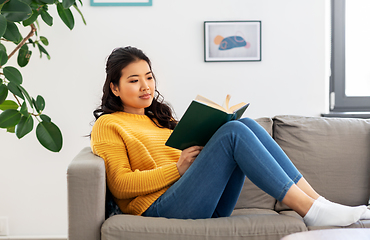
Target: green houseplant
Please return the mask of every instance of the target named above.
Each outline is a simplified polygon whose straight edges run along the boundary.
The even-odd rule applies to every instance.
[[[34,119],[37,121],[36,134],[38,141],[47,149],[54,152],[58,152],[61,150],[63,143],[62,133],[55,123],[53,123],[50,117],[43,113],[45,106],[45,101],[43,97],[39,95],[35,98],[31,97],[27,90],[22,86],[23,80],[22,74],[18,69],[26,66],[28,63],[32,54],[31,48],[38,50],[40,57],[45,56],[50,60],[50,56],[45,48],[49,43],[47,38],[39,35],[37,28],[40,19],[50,26],[53,26],[53,17],[48,13],[49,7],[56,7],[59,16],[68,28],[72,30],[74,26],[74,19],[71,9],[72,7],[80,14],[84,23],[86,23],[82,14],[77,5],[76,0],[64,0],[60,2],[57,0],[0,0],[0,128],[4,129],[8,132],[13,133],[20,139],[29,133],[34,129]],[[7,65],[9,58],[17,56],[17,67]],[[30,28],[28,35],[23,37],[19,30],[20,27],[25,28]],[[7,48],[12,50],[9,54]]]

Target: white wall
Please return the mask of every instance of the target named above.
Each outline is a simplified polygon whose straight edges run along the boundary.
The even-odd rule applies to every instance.
[[[199,93],[221,104],[228,93],[232,95],[231,104],[243,101],[252,102],[245,115],[253,118],[286,114],[317,116],[327,110],[327,82],[325,70],[325,2],[321,0],[202,0],[181,1],[167,0],[154,0],[152,7],[91,7],[88,0],[83,0],[84,5],[82,9],[88,25],[84,26],[79,16],[75,11],[76,25],[73,31],[65,27],[54,11],[54,24],[51,28],[42,23],[40,33],[49,39],[50,45],[47,49],[51,56],[50,62],[44,57],[40,60],[35,49],[30,64],[22,71],[24,78],[24,85],[32,96],[42,95],[46,100],[46,112],[61,129],[64,135],[64,145],[62,151],[57,154],[48,152],[37,142],[34,131],[21,140],[3,130],[0,131],[1,146],[0,169],[0,216],[9,216],[10,235],[67,235],[67,223],[66,167],[82,147],[89,146],[89,140],[83,136],[90,133],[92,119],[92,112],[99,103],[105,75],[105,60],[114,47],[132,45],[142,48],[152,60],[160,91],[176,110],[178,117],[182,115],[191,100]],[[215,63],[203,61],[203,22],[220,20],[262,20],[262,62],[241,62]]]

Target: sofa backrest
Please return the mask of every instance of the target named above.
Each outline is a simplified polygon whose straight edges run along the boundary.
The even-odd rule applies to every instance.
[[[305,117],[293,116],[276,116],[273,120],[273,135],[275,139],[298,169],[317,192],[329,200],[348,205],[357,205],[368,204],[370,193],[370,120],[341,118]],[[288,208],[280,203],[276,203],[276,211]]]
[[[260,118],[255,120],[271,134],[298,169],[317,192],[329,200],[348,205],[357,205],[368,204],[370,193],[370,120],[358,119],[291,116],[281,115],[272,119],[268,118]],[[246,208],[256,208],[273,209],[279,211],[284,210],[289,208],[265,193],[246,178],[241,194],[237,203],[235,209]]]

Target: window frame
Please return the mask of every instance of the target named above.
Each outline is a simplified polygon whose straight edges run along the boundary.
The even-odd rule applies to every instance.
[[[345,8],[346,0],[331,0],[331,65],[330,88],[330,112],[370,112],[370,97],[364,96],[346,96],[345,91],[345,86],[346,82],[345,75]]]

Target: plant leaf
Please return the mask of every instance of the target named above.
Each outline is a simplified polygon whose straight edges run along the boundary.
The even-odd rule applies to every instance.
[[[8,57],[5,51],[1,49],[0,50],[0,66],[2,66],[6,64],[8,60]]]
[[[11,133],[15,133],[15,126],[7,128],[7,132]]]
[[[43,121],[47,122],[51,122],[51,118],[48,116],[44,114],[41,114],[40,117]]]
[[[50,45],[49,44],[48,39],[45,37],[44,36],[40,36],[40,39],[42,43],[46,46]]]
[[[35,107],[37,112],[39,112],[39,110],[37,108],[35,99],[32,97],[32,106],[34,106]]]
[[[1,84],[0,87],[0,104],[2,104],[4,102],[8,95],[8,89],[6,85],[5,84]]]
[[[46,24],[50,26],[54,25],[53,24],[53,17],[47,12],[43,10],[40,10],[41,17]]]
[[[19,22],[27,19],[31,16],[32,12],[32,9],[25,3],[21,1],[15,0],[11,0],[4,4],[1,10],[1,14],[9,21],[14,22]]]
[[[77,4],[75,4],[73,5],[76,10],[77,10],[80,15],[82,19],[84,24],[87,25],[86,21],[82,13],[78,7]],[[82,6],[82,1],[81,4]]]
[[[28,50],[28,47],[25,43],[19,50],[18,55],[17,62],[20,67],[22,67],[26,66],[29,62],[30,58],[33,52]]]
[[[38,20],[35,21],[35,22],[37,26],[37,29],[40,29],[40,26]],[[38,36],[38,31],[35,31],[35,35]]]
[[[18,124],[21,118],[21,113],[18,111],[14,109],[7,109],[0,114],[0,128],[8,128],[13,127]]]
[[[18,87],[21,91],[24,96],[25,96],[31,107],[34,105],[33,100],[32,102],[33,98],[30,97],[28,93],[23,87],[19,85]]]
[[[9,82],[7,86],[9,91],[19,97],[24,100],[24,97],[19,87],[20,86],[12,82]]]
[[[26,135],[30,132],[32,131],[34,123],[33,119],[31,115],[30,115],[26,117],[24,116],[22,116],[19,123],[16,126],[15,130],[16,136],[20,139]]]
[[[17,44],[21,42],[22,38],[22,37],[18,29],[18,28],[15,23],[7,21],[7,28],[3,36],[4,38]]]
[[[39,95],[38,95],[36,99],[36,107],[39,111],[43,111],[45,107],[45,102],[43,97]]]
[[[29,48],[27,44],[25,44],[21,46],[21,49],[26,50],[27,50],[28,52]]]
[[[9,109],[18,109],[18,107],[19,107],[17,103],[11,100],[6,100],[1,104],[0,105],[0,110],[4,110],[2,111]]]
[[[71,30],[73,29],[74,25],[74,18],[70,10],[71,9],[64,9],[62,3],[58,3],[57,6],[57,8],[58,14],[67,27]]]
[[[28,107],[27,106],[26,101],[24,101],[21,107],[20,112],[22,115],[28,117],[30,115],[28,111]]]
[[[43,46],[41,44],[37,44],[38,47],[40,52],[40,59],[42,57],[42,53],[46,54],[47,57],[50,61],[50,56]]]
[[[32,6],[30,6],[34,0],[19,0],[25,3],[31,7],[32,9]]]
[[[49,4],[54,4],[54,0],[41,0],[41,2],[43,2]]]
[[[15,67],[8,66],[3,69],[4,76],[11,82],[18,84],[22,84],[23,81],[22,76],[18,69],[14,68]]]
[[[27,40],[29,41],[29,44],[30,42],[33,46],[34,47],[35,47],[35,43],[31,38]]]
[[[63,143],[62,135],[60,129],[54,124],[55,123],[42,121],[38,125],[36,129],[36,134],[37,138],[41,144],[42,145],[49,150],[54,152],[58,152],[61,150]]]
[[[39,15],[39,12],[36,10],[32,10],[32,15],[27,19],[22,22],[23,24],[23,26],[28,26],[35,22]]]
[[[5,17],[1,14],[0,15],[0,38],[3,36],[6,30],[7,26],[7,21]]]
[[[0,49],[4,51],[4,52],[8,52],[6,50],[6,47],[2,44],[0,42]]]
[[[62,0],[62,4],[64,9],[67,9],[71,7],[75,2],[75,0]]]

